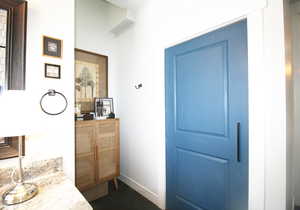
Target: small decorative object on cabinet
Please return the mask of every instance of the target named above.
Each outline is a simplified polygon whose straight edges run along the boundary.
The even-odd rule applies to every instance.
[[[113,100],[112,98],[95,98],[95,107],[96,119],[100,119],[104,118],[105,119],[109,118],[110,113],[114,113]]]
[[[76,121],[76,185],[79,190],[84,193],[86,191],[90,190],[99,184],[112,180],[114,180],[116,189],[118,189],[117,178],[120,174],[120,161],[119,157],[120,152],[119,133],[119,119],[108,119],[106,120]]]
[[[111,112],[108,117],[107,119],[114,119],[115,118],[115,114],[112,112]]]

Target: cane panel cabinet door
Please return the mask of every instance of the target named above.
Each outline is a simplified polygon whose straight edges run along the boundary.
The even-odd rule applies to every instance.
[[[76,126],[76,185],[80,191],[83,191],[89,189],[94,186],[96,185],[95,161],[94,130],[93,126],[89,125],[82,125],[80,124]]]
[[[96,156],[97,178],[100,183],[106,181],[111,180],[120,175],[119,164],[119,120],[117,119],[115,120],[110,120],[98,121],[95,126],[95,134]]]

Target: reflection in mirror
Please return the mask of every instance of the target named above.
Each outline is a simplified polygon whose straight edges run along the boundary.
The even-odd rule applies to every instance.
[[[6,56],[7,38],[7,20],[8,22],[7,14],[7,10],[3,9],[0,8],[0,92],[2,92],[4,90],[5,86],[6,64]]]
[[[7,139],[3,138],[5,137],[0,137],[0,147],[5,147],[9,144],[7,144]]]
[[[25,90],[25,79],[26,57],[26,40],[27,18],[27,1],[23,0],[0,0],[0,91],[11,90]]]

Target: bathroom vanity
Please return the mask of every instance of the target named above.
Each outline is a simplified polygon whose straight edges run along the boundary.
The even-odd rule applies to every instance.
[[[68,209],[73,210],[92,210],[91,206],[76,188],[71,180],[68,179],[64,174],[62,170],[62,160],[63,159],[59,158],[54,159],[39,161],[25,165],[24,170],[25,181],[29,183],[31,182],[37,184],[39,193],[33,198],[23,203],[10,206],[4,206],[1,201],[2,197],[0,199],[0,210],[28,210],[26,209],[35,210],[64,210]],[[0,168],[0,196],[7,189],[11,186],[11,174],[15,167],[6,167],[4,168]]]

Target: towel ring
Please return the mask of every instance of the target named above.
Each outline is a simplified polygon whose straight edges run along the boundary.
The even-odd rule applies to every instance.
[[[51,116],[62,114],[66,109],[68,105],[68,102],[65,96],[61,93],[51,89],[52,90],[50,90],[41,97],[40,102],[40,106],[43,112],[49,115],[53,115]],[[55,96],[56,94],[60,95],[65,101],[65,105],[63,109],[62,110],[62,111],[55,113],[51,113],[46,111],[43,106],[42,103],[43,99],[48,95],[49,96]]]

